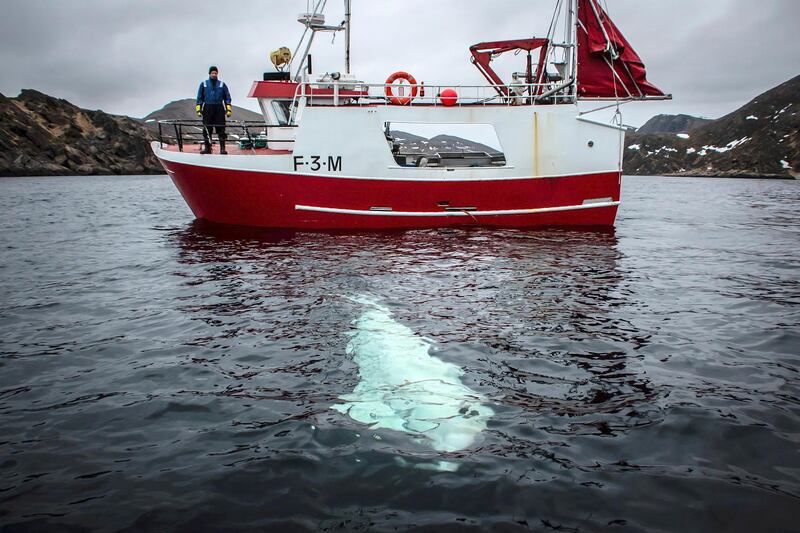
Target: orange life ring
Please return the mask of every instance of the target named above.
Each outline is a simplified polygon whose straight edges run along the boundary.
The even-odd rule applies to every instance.
[[[417,96],[418,92],[417,81],[413,76],[406,72],[402,71],[398,71],[389,76],[386,81],[385,93],[389,100],[394,105],[408,105]],[[401,97],[394,94],[392,84],[396,81],[401,79],[406,81],[412,86],[410,96]]]

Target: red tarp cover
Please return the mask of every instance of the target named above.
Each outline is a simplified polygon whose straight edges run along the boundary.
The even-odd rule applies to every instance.
[[[662,91],[647,81],[645,67],[641,59],[596,0],[578,0],[578,27],[577,31],[578,57],[578,97],[583,98],[603,97],[638,98],[649,96],[665,96]],[[608,48],[609,40],[618,55],[615,60]]]

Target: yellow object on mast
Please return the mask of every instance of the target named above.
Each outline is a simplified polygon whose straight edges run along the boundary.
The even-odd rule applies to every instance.
[[[292,54],[289,48],[285,47],[282,47],[277,50],[273,51],[270,55],[270,59],[273,64],[279,71],[283,71],[286,66],[290,63],[292,58]]]

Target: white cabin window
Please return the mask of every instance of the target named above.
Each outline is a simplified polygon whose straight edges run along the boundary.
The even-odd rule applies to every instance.
[[[290,113],[291,101],[286,101],[276,100],[272,102],[272,106],[276,116],[278,125],[284,126],[288,125],[289,121]]]
[[[384,126],[387,143],[397,164],[403,167],[476,168],[498,167],[506,165],[506,159],[494,126],[490,124],[416,123],[386,122]]]

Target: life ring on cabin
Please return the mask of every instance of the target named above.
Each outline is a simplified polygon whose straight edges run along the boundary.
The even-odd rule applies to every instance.
[[[399,105],[401,106],[410,104],[413,99],[418,95],[418,88],[416,79],[408,73],[403,71],[398,71],[389,76],[385,83],[385,93],[389,100],[394,105]],[[393,93],[393,83],[399,80],[406,80],[411,86],[411,94],[408,96],[398,96]]]

